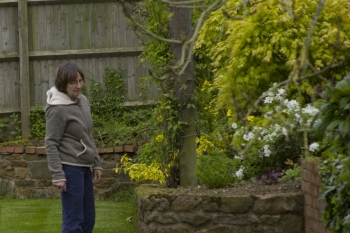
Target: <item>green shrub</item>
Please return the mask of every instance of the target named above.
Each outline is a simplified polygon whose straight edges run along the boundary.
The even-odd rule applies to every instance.
[[[31,137],[35,138],[39,138],[43,139],[45,137],[46,125],[45,116],[45,112],[42,106],[40,106],[37,102],[34,110],[30,111],[30,123],[31,133]]]
[[[221,152],[217,150],[214,150],[208,155],[199,156],[197,163],[197,167],[196,174],[200,182],[209,188],[219,188],[229,186],[227,185],[232,184],[237,180],[236,171],[238,170],[239,160],[235,159],[228,158],[223,156]]]
[[[318,120],[314,127],[315,132],[321,141],[327,142],[322,154],[325,160],[320,167],[320,172],[322,179],[322,192],[321,199],[326,203],[324,210],[323,217],[327,224],[327,228],[333,232],[339,233],[344,232],[349,232],[350,226],[349,200],[350,198],[350,146],[349,142],[350,136],[349,132],[350,130],[349,116],[350,112],[350,77],[349,75],[337,83],[335,87],[330,87],[326,93],[327,99],[318,101],[320,112]]]
[[[19,116],[19,114],[15,113],[14,113],[10,115],[9,116],[5,114],[4,116],[0,118],[0,142],[5,142],[9,140],[20,140],[22,139],[21,132],[21,122]]]
[[[85,87],[84,92],[90,100],[91,109],[94,126],[93,131],[93,135],[96,140],[96,144],[101,147],[110,146],[130,144],[135,145],[143,144],[150,136],[150,132],[152,132],[152,112],[153,106],[124,106],[125,96],[126,91],[123,76],[123,70],[121,69],[107,69],[104,78],[104,85],[98,82],[94,79],[91,79],[91,83],[89,88]]]

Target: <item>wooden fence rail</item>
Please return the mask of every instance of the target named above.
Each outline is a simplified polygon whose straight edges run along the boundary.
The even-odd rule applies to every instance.
[[[142,53],[142,48],[137,37],[128,27],[126,19],[118,2],[109,0],[71,0],[67,1],[57,0],[0,0],[0,113],[21,112],[22,135],[25,139],[30,135],[29,118],[30,109],[37,104],[44,105],[46,98],[46,91],[53,86],[57,67],[63,62],[69,60],[81,67],[87,78],[86,83],[89,87],[89,80],[94,79],[104,85],[105,68],[115,69],[123,68],[124,72],[123,76],[126,87],[126,102],[139,101],[141,78],[148,75],[147,69],[140,64],[138,56]],[[153,100],[158,94],[156,86],[150,83],[148,100]]]

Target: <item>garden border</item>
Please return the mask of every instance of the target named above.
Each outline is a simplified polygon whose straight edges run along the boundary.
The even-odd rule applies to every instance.
[[[0,155],[6,155],[15,153],[19,153],[36,154],[42,155],[46,154],[46,151],[45,146],[0,146]],[[101,148],[97,148],[99,154],[114,153],[120,153],[124,152],[133,153],[137,152],[140,148],[140,146],[126,145],[122,145],[124,146],[118,146]]]

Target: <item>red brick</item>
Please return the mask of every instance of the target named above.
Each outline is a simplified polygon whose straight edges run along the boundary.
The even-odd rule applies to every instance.
[[[313,177],[312,182],[316,185],[321,186],[321,178],[319,174],[314,174]]]
[[[23,146],[16,146],[14,149],[14,153],[22,153],[20,154],[24,153],[25,149],[25,147]]]
[[[311,229],[311,230],[315,231],[315,230],[317,226],[318,222],[310,218],[306,217],[305,218],[305,228]]]
[[[326,227],[324,223],[322,222],[318,222],[317,227],[315,230],[319,233],[325,233],[329,232]]]
[[[306,181],[311,182],[312,182],[312,175],[313,175],[309,170],[305,169],[301,169],[301,178]]]
[[[324,209],[325,205],[326,204],[322,201],[317,199],[314,199],[313,206],[315,208],[322,211]]]
[[[36,148],[37,154],[46,154],[46,152],[45,147],[41,146],[43,147],[38,147]]]
[[[6,152],[9,153],[14,153],[14,147],[13,146],[9,146],[7,147],[6,148]]]
[[[304,194],[304,205],[313,206],[314,204],[314,197],[312,197],[312,196],[308,194]]]
[[[311,173],[313,170],[314,166],[313,165],[314,163],[306,161],[307,160],[303,159],[301,164],[303,168],[310,171]]]
[[[6,147],[0,147],[0,153],[6,153]]]
[[[98,148],[98,153],[101,154],[109,153],[113,153],[114,151],[113,147],[110,147],[106,148]]]
[[[318,197],[319,196],[318,189],[316,186],[309,182],[302,180],[301,185],[302,190],[304,194],[309,194],[314,197]]]
[[[318,222],[319,218],[319,211],[311,206],[304,206],[304,211],[305,217],[307,217],[313,220],[317,220]]]
[[[116,146],[112,149],[114,149],[114,152],[124,152],[124,146]]]
[[[36,154],[36,147],[32,146],[27,146],[25,150],[27,154]]]
[[[128,145],[124,145],[124,151],[127,152],[135,152],[139,149],[138,148],[137,146]]]

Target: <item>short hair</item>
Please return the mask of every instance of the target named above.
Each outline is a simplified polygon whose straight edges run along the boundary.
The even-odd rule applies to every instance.
[[[64,62],[66,63],[62,63],[58,68],[55,81],[55,87],[56,87],[58,91],[65,93],[66,93],[66,91],[68,83],[75,82],[78,75],[78,73],[79,73],[83,81],[85,81],[83,72],[82,71],[78,66],[73,63],[69,62]]]

